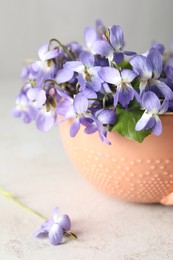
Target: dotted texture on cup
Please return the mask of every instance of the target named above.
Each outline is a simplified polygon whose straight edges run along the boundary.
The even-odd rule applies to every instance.
[[[65,148],[69,157],[77,171],[86,178],[95,186],[102,191],[112,196],[120,198],[129,201],[147,203],[154,203],[159,202],[170,193],[173,192],[173,158],[172,154],[173,140],[173,130],[168,131],[170,127],[165,127],[168,133],[163,133],[160,137],[150,136],[144,142],[140,144],[134,141],[128,140],[115,133],[110,133],[108,137],[111,141],[112,145],[107,145],[101,142],[97,133],[89,136],[80,131],[75,138],[69,137],[69,129],[71,122],[66,122],[60,129]]]

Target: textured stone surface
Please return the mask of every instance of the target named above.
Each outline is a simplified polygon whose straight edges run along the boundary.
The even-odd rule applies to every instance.
[[[62,212],[69,214],[72,220],[72,229],[78,236],[78,241],[72,240],[58,247],[50,246],[47,240],[36,240],[33,236],[33,232],[43,222],[38,217],[18,206],[12,202],[1,196],[0,197],[0,260],[48,260],[60,259],[71,260],[94,260],[92,259],[105,260],[173,260],[173,227],[172,207],[167,207],[159,205],[142,205],[126,203],[121,201],[112,199],[97,191],[75,172],[67,159],[62,146],[59,135],[58,130],[54,129],[50,132],[46,134],[42,134],[37,131],[33,125],[25,126],[18,120],[11,118],[10,111],[13,106],[15,95],[21,82],[15,81],[0,81],[1,92],[0,113],[1,122],[0,135],[1,142],[0,151],[1,152],[0,161],[1,168],[0,175],[0,186],[6,189],[14,194],[24,203],[48,217],[53,207],[59,206]]]

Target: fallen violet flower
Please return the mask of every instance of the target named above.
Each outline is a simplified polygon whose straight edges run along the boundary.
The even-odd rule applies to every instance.
[[[70,231],[71,227],[71,221],[68,215],[63,214],[61,215],[58,214],[59,210],[57,207],[53,209],[52,218],[46,220],[45,216],[44,216],[38,212],[31,208],[26,205],[17,198],[11,193],[0,187],[0,195],[1,195],[15,203],[15,204],[33,214],[34,214],[40,218],[45,220],[39,229],[34,232],[34,236],[38,238],[44,238],[48,236],[51,244],[56,245],[62,244],[61,243],[64,235],[65,236],[70,238],[74,238],[78,239],[76,235]]]
[[[58,245],[62,243],[63,236],[66,236],[72,238],[76,238],[77,240],[77,236],[73,233],[70,231],[71,227],[71,221],[68,215],[63,214],[61,215],[58,214],[59,210],[57,207],[53,209],[52,218],[49,219],[43,222],[40,228],[35,231],[34,236],[38,238],[42,238],[49,237],[49,240],[52,245]]]

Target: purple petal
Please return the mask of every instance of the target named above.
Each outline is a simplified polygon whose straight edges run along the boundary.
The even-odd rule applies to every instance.
[[[168,100],[164,100],[159,111],[159,114],[163,114],[167,112],[168,110],[169,105],[169,101]]]
[[[82,92],[88,99],[91,98],[89,99],[93,99],[97,98],[97,94],[95,93],[96,92],[88,88],[87,88]]]
[[[87,134],[92,134],[96,132],[98,130],[96,125],[92,124],[90,124],[85,128],[84,132]]]
[[[40,71],[40,66],[41,62],[40,61],[36,61],[31,64],[31,68],[33,73],[38,73],[39,69]]]
[[[41,228],[44,230],[50,231],[49,230],[54,223],[53,219],[51,218],[47,220],[42,223]]]
[[[74,74],[75,73],[71,70],[66,68],[64,68],[62,69],[57,72],[56,79],[57,83],[60,84],[68,81],[71,80]]]
[[[160,43],[154,42],[152,45],[151,51],[153,49],[159,51],[163,56],[163,54],[165,50],[165,49],[164,45]]]
[[[141,96],[142,94],[145,90],[147,86],[148,81],[147,83],[147,81],[141,81],[139,85],[140,93]]]
[[[141,76],[143,80],[147,80],[152,78],[152,65],[149,59],[148,59],[144,56],[140,55],[136,55],[129,60],[131,61],[129,61],[132,66],[135,73],[140,75]]]
[[[113,60],[118,64],[122,62],[124,58],[124,57],[123,53],[119,52],[114,52]]]
[[[106,31],[107,27],[106,29],[105,24],[104,26],[101,20],[96,20],[96,24],[95,22],[96,26],[97,34],[100,36],[105,35]]]
[[[71,137],[75,137],[78,132],[80,128],[80,123],[78,117],[72,124],[70,128],[70,135]]]
[[[62,214],[64,215],[62,215],[58,218],[58,222],[57,223],[65,230],[70,230],[71,226],[71,221],[68,215]]]
[[[107,131],[106,133],[101,131],[99,131],[99,133],[100,139],[108,145],[111,145],[111,143],[107,138]]]
[[[58,95],[63,98],[69,100],[71,100],[71,97],[70,97],[68,92],[64,90],[60,89],[56,89]]]
[[[103,81],[99,78],[101,77],[95,77],[91,80],[88,80],[87,83],[87,87],[96,92],[97,92],[101,89],[102,83]]]
[[[67,48],[73,52],[77,52],[75,53],[79,54],[83,51],[83,47],[79,44],[76,42],[72,42],[65,47],[69,47]]]
[[[21,79],[23,80],[27,79],[28,76],[30,71],[29,68],[29,66],[25,66],[22,68],[21,75]]]
[[[160,101],[156,94],[153,92],[149,91],[142,94],[142,106],[146,109],[148,110],[146,111],[153,113],[153,114],[157,114],[159,111],[161,106]]]
[[[92,28],[88,27],[85,29],[84,36],[85,42],[87,47],[90,49],[94,41],[96,41],[97,37],[96,31]]]
[[[88,69],[88,73],[92,76],[98,76],[98,74],[101,68],[100,66],[94,66],[96,67],[92,67]]]
[[[97,117],[99,121],[103,124],[108,124],[113,125],[115,123],[116,119],[116,114],[114,110],[107,110],[109,109],[101,111]]]
[[[163,95],[167,100],[171,100],[173,97],[173,92],[172,91],[164,82],[158,81],[158,85],[159,89]]]
[[[168,64],[164,70],[166,74],[167,78],[169,78],[171,80],[173,77],[173,67],[169,65]]]
[[[154,49],[150,51],[147,57],[150,61],[152,65],[153,68],[154,78],[157,79],[159,78],[162,71],[162,56],[160,52]]]
[[[79,74],[77,77],[79,85],[80,85],[80,89],[79,87],[80,91],[84,91],[86,87],[86,81],[83,75],[84,74]]]
[[[152,116],[145,127],[145,131],[146,130],[152,129],[155,125],[156,123],[155,116]]]
[[[54,224],[50,230],[49,233],[49,239],[51,244],[53,245],[57,245],[61,244],[63,235],[64,232],[62,227],[60,225],[56,224]]]
[[[123,51],[123,55],[124,54],[128,56],[131,56],[136,55],[136,52],[130,51]]]
[[[101,68],[101,71],[100,69],[99,74],[100,78],[104,80],[105,82],[113,84],[118,85],[120,84],[122,80],[119,72],[117,69],[109,67],[103,67],[105,68]]]
[[[20,104],[22,107],[25,106],[27,107],[29,104],[28,103],[28,99],[25,93],[22,93],[17,97],[16,104]]]
[[[119,50],[121,50],[124,46],[124,35],[122,30],[120,26],[119,25],[115,25],[111,27],[110,30],[110,39],[111,45],[112,45],[114,49]]]
[[[102,84],[102,93],[108,93],[108,94],[112,93],[112,91],[109,85],[105,82]]]
[[[104,26],[101,20],[97,19],[95,23],[96,27],[97,28],[103,26]]]
[[[99,40],[95,41],[92,45],[92,49],[95,53],[100,55],[102,56],[106,56],[106,57],[110,55],[111,52],[112,54],[113,50],[113,49],[109,43],[105,41],[101,40]]]
[[[113,95],[114,99],[114,107],[116,107],[119,99],[119,93],[121,93],[117,90],[115,94]]]
[[[98,72],[100,71],[100,67],[98,66],[94,67],[92,67],[88,69],[88,72],[90,76],[90,78],[91,79],[87,80],[87,86],[96,92],[97,92],[101,89],[102,85],[102,84],[104,81],[99,77]]]
[[[86,112],[88,108],[88,100],[86,96],[80,93],[76,95],[74,99],[74,108],[77,114],[80,115]]]
[[[52,75],[53,75],[55,67],[55,64],[52,62],[49,67],[48,64],[46,61],[36,61],[35,64],[35,66],[31,65],[32,66],[32,70],[34,69],[36,70],[31,72],[35,75],[35,76],[37,79],[37,86],[41,85],[42,86],[43,81],[48,78]],[[36,64],[37,62],[37,66]]]
[[[94,66],[94,57],[91,53],[87,51],[83,51],[80,55],[79,58],[81,62],[85,65],[91,67],[89,66]]]
[[[46,44],[41,47],[40,48],[38,52],[39,58],[43,61],[49,60],[54,58],[58,56],[59,52],[58,53],[58,49],[48,50],[48,44]]]
[[[131,70],[127,69],[123,69],[121,72],[121,74],[123,81],[129,83],[134,80],[135,77],[137,76],[135,72]]]
[[[95,58],[95,65],[97,66],[104,67],[109,66],[109,63],[107,58],[106,57],[102,57],[98,55],[96,55]]]
[[[135,127],[136,132],[137,131],[140,131],[144,129],[145,129],[146,126],[152,117],[152,115],[144,112],[142,116],[137,123]]]
[[[27,95],[28,99],[32,101],[36,99],[39,92],[39,89],[37,88],[31,88],[27,91]]]
[[[160,118],[157,116],[155,116],[156,121],[155,125],[152,129],[152,133],[157,136],[159,136],[162,132],[162,124]]]
[[[37,117],[39,110],[37,107],[33,106],[29,106],[28,109],[28,113],[31,119],[35,121]]]
[[[49,112],[41,111],[40,111],[36,119],[36,126],[39,130],[43,132],[47,132],[50,128],[54,126],[55,121],[55,117],[52,115],[50,111]]]
[[[51,219],[44,221],[42,224],[40,229],[38,229],[34,232],[34,236],[40,238],[44,238],[48,236],[48,232],[50,228],[53,224],[53,220]]]
[[[58,106],[56,110],[57,113],[63,116],[65,116],[66,119],[74,118],[76,114],[74,110],[73,103],[73,101],[67,100],[63,100]]]
[[[138,103],[141,104],[141,97],[138,92],[134,89],[134,95]]]
[[[45,105],[46,99],[46,92],[44,90],[32,89],[34,88],[30,89],[27,93],[28,98],[33,101],[35,100],[36,102],[36,106],[39,107],[41,107],[44,103]],[[35,98],[34,96],[35,94]]]
[[[67,69],[72,70],[72,71],[80,73],[84,71],[85,69],[85,68],[82,62],[80,61],[68,61],[70,62],[66,62],[64,65],[64,68]]]
[[[28,112],[23,111],[21,114],[21,118],[24,123],[29,124],[32,120],[29,114],[28,113]]]
[[[80,117],[80,122],[83,126],[87,126],[91,124],[92,122],[93,124],[93,120],[91,114],[88,113],[86,116],[88,117]]]
[[[12,111],[12,115],[13,117],[17,117],[17,118],[21,117],[22,111],[16,108],[15,107]]]
[[[98,129],[99,135],[101,140],[107,144],[110,145],[111,143],[107,138],[107,131],[109,130],[102,125],[100,125],[99,127],[98,125]]]
[[[58,218],[59,208],[57,207],[55,208],[54,208],[52,213],[52,217],[55,223],[57,223]]]
[[[39,229],[34,232],[34,236],[38,238],[46,238],[48,235],[48,231],[46,230],[44,230],[41,228]]]
[[[120,86],[117,88],[117,92],[119,92],[119,99],[118,97],[120,104],[124,107],[126,107],[129,103],[132,99],[133,101],[134,95],[134,89],[130,86],[132,85],[127,85],[126,83],[126,86]]]

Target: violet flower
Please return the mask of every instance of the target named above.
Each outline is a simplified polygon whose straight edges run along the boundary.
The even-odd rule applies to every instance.
[[[124,107],[128,108],[127,107],[130,101],[134,99],[134,97],[136,98],[139,103],[140,99],[139,95],[136,90],[132,87],[131,83],[137,75],[131,70],[125,69],[123,69],[120,73],[117,69],[110,67],[104,67],[99,71],[99,75],[105,82],[116,85],[117,86],[116,91],[113,95],[114,99],[114,106],[116,106],[118,102]]]
[[[74,110],[76,117],[76,118],[72,124],[70,128],[70,136],[73,137],[76,135],[80,128],[80,126],[81,118],[85,117],[86,114],[88,110],[88,107],[89,103],[87,97],[81,93],[80,93],[75,96],[73,104]]]
[[[55,58],[59,55],[59,51],[58,48],[55,48],[51,50],[52,46],[52,44],[50,44],[50,46],[47,44],[42,45],[39,49],[38,54],[38,55],[41,61],[46,61],[51,60]]]
[[[79,94],[75,95],[74,99],[71,98],[67,100],[63,100],[61,104],[60,102],[58,109],[57,107],[57,113],[64,116],[64,117],[63,121],[71,118],[75,118],[70,128],[70,135],[71,137],[75,137],[80,128],[81,124],[86,124],[87,121],[89,125],[90,123],[89,117],[93,117],[88,109],[90,103],[87,96],[91,96],[96,97],[96,94],[86,91],[88,92],[81,93],[77,93]]]
[[[58,216],[59,209],[57,208],[53,209],[52,218],[49,219],[44,222],[43,223],[39,229],[35,231],[34,236],[38,238],[43,238],[48,237],[51,244],[54,245],[58,245],[62,243],[62,240],[64,235],[69,236],[76,238],[77,238],[76,235],[71,232],[70,233],[71,225],[71,221],[68,215],[63,214],[63,215]]]
[[[64,68],[78,73],[78,77],[77,78],[80,86],[80,90],[85,90],[86,86],[87,87],[97,92],[98,91],[101,89],[101,85],[103,81],[98,75],[98,70],[99,72],[100,68],[99,66],[94,66],[95,61],[94,56],[89,52],[85,51],[81,53],[80,52],[79,60],[81,61],[70,61],[65,63]],[[67,80],[65,77],[65,81]]]
[[[106,28],[100,20],[97,20],[96,23],[96,30],[90,27],[88,27],[85,29],[84,36],[85,43],[88,49],[92,52],[92,47],[93,43],[97,40],[102,40],[102,36],[105,35],[106,31]]]
[[[162,131],[162,124],[160,119],[158,115],[163,114],[168,110],[169,101],[168,100],[164,100],[162,104],[161,103],[159,99],[156,95],[156,94],[150,91],[146,92],[142,95],[142,105],[145,110],[145,111],[140,119],[137,123],[135,129],[136,131],[145,130],[151,129],[153,134],[158,135],[160,135]]]
[[[16,100],[16,107],[13,109],[12,114],[14,117],[18,117],[21,118],[24,123],[30,123],[32,121],[32,117],[30,111],[31,113],[31,105],[28,98],[26,92],[27,94],[27,90],[22,90],[19,94]]]
[[[124,38],[124,34],[120,26],[118,25],[113,25],[112,27],[108,28],[108,33],[107,35],[105,34],[102,35],[102,40],[98,40],[94,41],[92,45],[92,49],[95,53],[100,55],[103,56],[108,57],[108,58],[110,62],[114,61],[118,64],[122,62],[124,58],[124,54],[129,55],[131,55],[129,56],[136,54],[133,52],[127,51],[123,51],[123,50],[125,43]]]
[[[111,143],[107,138],[107,134],[109,130],[109,125],[111,125],[115,124],[116,120],[116,114],[115,110],[111,109],[100,109],[96,111],[95,111],[91,117],[92,121],[87,125],[84,131],[87,134],[91,134],[97,131],[98,131],[100,138],[105,143],[110,145]]]
[[[162,58],[161,54],[158,50],[154,49],[151,49],[151,50],[147,56],[148,57],[146,57],[142,55],[136,55],[130,59],[130,63],[132,66],[135,73],[140,76],[141,81],[139,86],[140,90],[140,94],[141,94],[145,91],[152,91],[159,95],[163,98],[163,97],[169,100],[173,98],[173,93],[171,89],[162,81],[159,80],[162,70]]]
[[[158,50],[156,51],[160,52],[161,55],[163,55],[165,50],[165,46],[163,44],[159,43],[158,43],[154,41],[152,44],[151,50],[150,48],[148,52],[148,53],[152,50]]]
[[[55,72],[56,69],[55,64],[53,61],[58,55],[59,53],[57,48],[52,50],[49,50],[49,48],[48,44],[46,44],[39,48],[38,54],[40,59],[40,60],[35,61],[31,66],[32,73],[35,77],[37,79],[36,84],[38,87],[42,87],[43,84],[45,80],[52,78],[54,78]]]
[[[30,88],[27,92],[27,96],[30,101],[34,102],[34,105],[39,108],[46,102],[46,94],[45,90],[37,88]]]
[[[163,71],[166,77],[166,78],[163,79],[162,77],[162,80],[166,80],[167,84],[170,84],[168,85],[172,88],[170,89],[173,89],[173,54],[171,51],[169,54],[168,52],[165,56],[165,60],[163,62]],[[173,46],[172,49],[173,51]]]
[[[28,99],[32,102],[32,108],[35,108],[34,112],[37,108],[37,113],[36,113],[34,118],[33,118],[36,122],[36,126],[40,131],[44,132],[48,131],[51,127],[53,127],[56,121],[57,116],[55,108],[56,106],[56,99],[57,91],[53,88],[52,88],[47,91],[37,88],[32,88],[28,90],[27,95]]]

